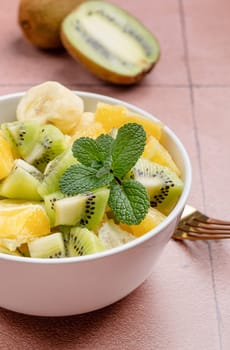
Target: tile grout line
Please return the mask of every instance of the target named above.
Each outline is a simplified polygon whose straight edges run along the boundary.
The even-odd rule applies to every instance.
[[[190,93],[191,108],[193,124],[195,133],[195,139],[196,145],[198,152],[198,162],[200,170],[200,179],[202,188],[202,192],[203,202],[204,208],[206,208],[206,201],[204,187],[204,182],[202,170],[201,153],[200,143],[199,141],[197,124],[196,119],[195,107],[194,100],[194,87],[192,83],[191,69],[189,63],[189,54],[187,38],[186,33],[186,26],[185,17],[184,4],[183,0],[178,0],[179,11],[180,17],[182,37],[183,44],[184,50],[185,62],[187,74]],[[218,338],[219,342],[219,350],[223,350],[222,334],[221,325],[221,316],[220,309],[218,301],[216,286],[216,282],[214,268],[211,244],[210,242],[207,242],[209,258],[210,263],[211,275],[213,294],[215,306],[217,325]]]
[[[184,13],[183,0],[178,0],[179,4],[179,8],[181,25],[182,38],[184,49],[185,64],[187,73],[188,81],[188,85],[190,93],[191,108],[194,131],[195,142],[198,153],[198,161],[200,172],[200,179],[202,191],[203,206],[206,207],[205,202],[204,182],[202,172],[201,150],[200,145],[198,134],[198,129],[196,119],[195,109],[194,98],[194,93],[192,81],[191,72],[189,62],[189,58],[187,41],[186,32],[186,26],[185,22]]]

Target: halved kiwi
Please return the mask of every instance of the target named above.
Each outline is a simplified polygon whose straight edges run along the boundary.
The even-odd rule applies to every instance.
[[[94,74],[103,80],[112,82],[118,84],[130,84],[135,83],[143,78],[153,68],[159,57],[160,53],[160,49],[158,41],[146,27],[130,14],[119,7],[105,1],[86,1],[73,10],[64,20],[62,24],[61,37],[63,44],[69,53],[89,69]]]

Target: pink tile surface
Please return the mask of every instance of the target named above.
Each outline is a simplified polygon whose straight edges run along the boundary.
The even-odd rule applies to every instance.
[[[230,24],[229,19],[230,5],[229,1],[223,0],[204,0],[202,1],[196,0],[190,1],[181,1],[184,5],[185,18],[186,36],[189,54],[189,62],[191,73],[192,81],[194,84],[205,85],[209,84],[214,85],[229,85],[230,81],[230,70],[229,59],[230,51],[229,42]]]
[[[193,168],[193,184],[189,202],[212,216],[229,219],[229,200],[230,192],[228,183],[230,168],[229,152],[230,108],[230,84],[229,45],[230,29],[229,18],[230,3],[225,0],[189,0],[170,0],[146,2],[113,0],[145,23],[148,28],[153,31],[160,41],[162,52],[161,58],[155,69],[138,85],[131,88],[120,88],[101,82],[86,71],[63,51],[48,53],[34,48],[23,38],[17,23],[17,8],[19,0],[1,0],[0,21],[2,39],[0,43],[0,94],[22,91],[40,82],[47,80],[56,80],[73,89],[102,93],[125,100],[145,109],[160,118],[175,131],[184,143],[190,155]],[[105,309],[85,315],[63,318],[40,318],[27,316],[0,309],[0,350],[12,349],[19,350],[81,349],[98,350],[110,349],[205,350],[228,350],[230,346],[230,302],[229,263],[230,245],[229,241],[215,242],[195,242],[181,244],[170,241],[151,275],[142,286],[125,299]]]

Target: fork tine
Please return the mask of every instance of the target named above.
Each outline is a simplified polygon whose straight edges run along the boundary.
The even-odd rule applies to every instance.
[[[230,239],[230,222],[228,221],[219,220],[208,217],[194,208],[190,206],[186,206],[184,211],[180,222],[177,228],[174,233],[172,238],[179,240],[189,239],[190,240],[207,240],[226,239]]]
[[[173,239],[178,240],[211,240],[226,239],[230,239],[230,234],[202,234],[194,232],[177,229],[174,233],[172,237]]]

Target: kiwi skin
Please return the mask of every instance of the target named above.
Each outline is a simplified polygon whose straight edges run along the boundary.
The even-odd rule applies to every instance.
[[[42,49],[54,49],[59,48],[63,46],[60,37],[60,29],[62,21],[67,14],[77,6],[85,0],[21,0],[19,4],[18,13],[18,22],[20,26],[25,37],[34,45]]]
[[[96,62],[95,60],[91,60],[84,52],[73,45],[68,37],[68,33],[66,33],[65,27],[65,23],[69,20],[69,16],[73,15],[75,12],[79,14],[84,7],[85,12],[88,6],[88,11],[90,12],[92,3],[92,10],[103,10],[104,5],[106,10],[111,13],[114,11],[118,10],[118,13],[122,13],[126,17],[127,15],[137,22],[150,33],[146,27],[136,18],[131,14],[125,11],[120,7],[106,1],[86,1],[84,4],[80,5],[70,12],[70,14],[63,20],[60,34],[63,45],[67,51],[75,60],[79,62],[90,72],[95,76],[102,80],[113,83],[119,85],[132,85],[142,80],[147,74],[151,72],[160,58],[160,46],[157,39],[153,34],[152,36],[155,42],[156,48],[156,55],[154,60],[147,66],[140,71],[136,74],[128,74],[116,72],[107,68],[101,64]]]
[[[154,67],[157,62],[157,61],[147,70],[140,72],[138,75],[134,76],[123,75],[116,73],[110,71],[99,65],[98,65],[89,59],[79,51],[72,45],[71,44],[63,31],[61,31],[61,38],[63,45],[66,49],[69,54],[76,60],[80,62],[85,68],[95,76],[102,80],[113,83],[119,85],[131,85],[136,83],[142,80],[146,74],[150,73],[150,72]]]

